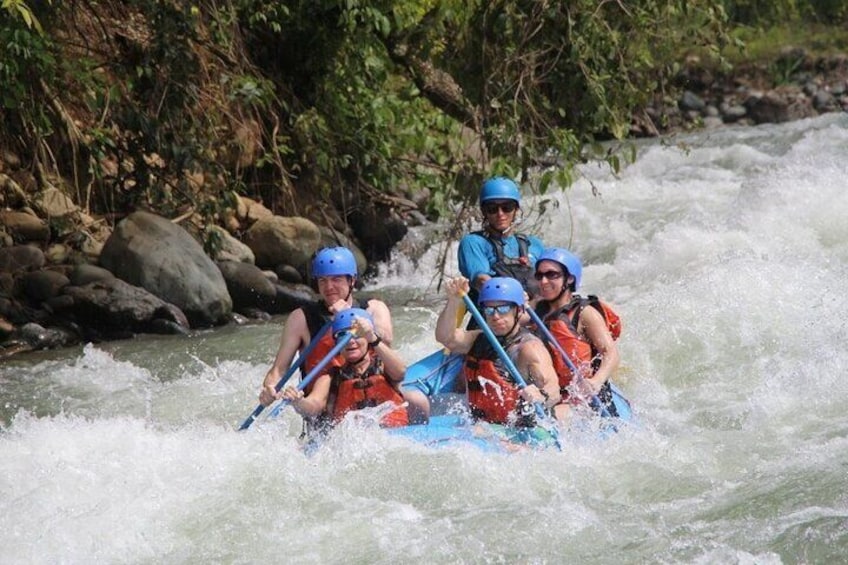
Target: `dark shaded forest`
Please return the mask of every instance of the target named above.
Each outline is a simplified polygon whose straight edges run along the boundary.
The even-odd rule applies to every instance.
[[[255,199],[279,215],[299,215],[365,242],[366,253],[378,259],[386,245],[368,245],[369,239],[391,239],[398,234],[370,234],[385,217],[401,224],[417,213],[434,218],[445,212],[447,203],[472,200],[481,179],[494,173],[517,177],[546,164],[557,163],[534,177],[534,191],[572,183],[575,164],[590,158],[605,158],[612,168],[621,167],[621,153],[601,149],[597,142],[628,139],[635,123],[649,124],[639,131],[663,132],[673,125],[661,108],[672,107],[687,84],[684,62],[694,57],[717,77],[745,60],[745,45],[776,26],[845,26],[848,10],[840,1],[676,0],[664,2],[431,1],[391,2],[376,0],[211,0],[191,2],[159,0],[9,0],[0,11],[0,79],[4,85],[0,110],[0,169],[21,191],[4,188],[5,208],[27,207],[33,194],[56,187],[90,216],[111,225],[133,210],[148,210],[192,225],[209,249],[216,246],[215,225],[226,225],[240,195]],[[776,48],[784,39],[774,35],[769,40]],[[770,69],[775,82],[785,69]]]

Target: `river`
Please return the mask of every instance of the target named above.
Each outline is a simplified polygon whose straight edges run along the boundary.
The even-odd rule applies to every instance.
[[[569,245],[584,259],[583,289],[611,301],[623,317],[622,366],[616,380],[633,403],[637,422],[604,441],[581,431],[563,437],[564,449],[501,455],[466,447],[431,449],[368,427],[343,426],[320,451],[306,456],[299,447],[300,420],[291,410],[240,433],[234,430],[255,406],[259,383],[275,352],[283,319],[179,336],[152,336],[35,354],[5,361],[0,373],[0,563],[584,563],[844,563],[848,554],[848,297],[848,115],[834,114],[788,124],[718,130],[639,144],[639,159],[616,176],[592,162],[582,167],[583,178],[568,192],[528,199],[527,207],[549,209],[533,225],[548,245]],[[435,245],[420,258],[398,257],[364,290],[382,296],[394,311],[396,347],[409,362],[433,351],[436,313],[443,301],[430,276],[439,257]]]

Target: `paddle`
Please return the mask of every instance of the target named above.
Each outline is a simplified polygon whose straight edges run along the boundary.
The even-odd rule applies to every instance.
[[[323,325],[306,347],[291,364],[289,368],[275,386],[275,391],[279,392],[287,382],[300,367],[306,359],[311,353],[332,324],[332,319]],[[245,421],[239,426],[239,431],[249,428],[256,419],[265,409],[265,405],[259,404]]]
[[[554,346],[568,367],[572,372],[575,378],[583,378],[577,368],[565,352],[559,343],[551,333],[539,316],[533,309],[528,308],[527,311],[533,321],[544,335],[545,339]],[[606,417],[611,417],[610,413],[600,400],[596,394],[591,394],[591,403],[598,406],[601,416]]]
[[[351,332],[346,331],[341,334],[332,350],[313,367],[297,386],[295,390],[304,390],[321,372],[330,361],[339,354],[339,353],[354,336]],[[289,405],[291,401],[283,400],[275,407],[271,414],[271,417],[276,417],[284,407]]]
[[[505,365],[510,374],[520,389],[526,388],[527,384],[502,346],[469,296],[465,292],[462,297],[467,309],[472,315],[496,352]],[[543,404],[536,402],[534,406],[538,420],[541,421],[547,419]],[[558,449],[562,449],[555,426],[551,426],[549,430],[554,438]]]

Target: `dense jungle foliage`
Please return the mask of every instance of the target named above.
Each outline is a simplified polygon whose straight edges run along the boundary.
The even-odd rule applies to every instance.
[[[364,201],[404,207],[417,194],[427,194],[427,212],[438,216],[447,200],[468,199],[484,174],[517,175],[542,164],[560,163],[539,176],[537,190],[570,184],[574,164],[599,150],[596,141],[626,138],[634,114],[653,96],[671,95],[672,80],[684,55],[694,49],[722,65],[729,50],[741,47],[732,28],[765,26],[792,21],[848,22],[848,10],[842,0],[671,0],[667,1],[411,0],[402,3],[383,0],[3,0],[0,10],[0,148],[19,154],[40,182],[55,175],[65,180],[64,189],[80,206],[94,214],[117,215],[144,207],[168,216],[194,214],[212,223],[237,194],[259,198],[277,213],[303,215],[322,222],[339,222]],[[618,168],[618,153],[599,154]]]

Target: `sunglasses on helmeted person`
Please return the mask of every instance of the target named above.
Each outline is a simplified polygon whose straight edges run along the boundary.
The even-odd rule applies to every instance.
[[[508,201],[498,202],[489,202],[482,205],[481,208],[485,214],[490,215],[496,214],[499,210],[505,213],[511,213],[515,211],[518,206],[516,202],[509,200]]]
[[[538,282],[544,279],[552,280],[556,280],[564,276],[563,272],[556,271],[550,270],[552,271],[535,272],[534,277]]]
[[[505,305],[491,306],[483,306],[482,309],[483,314],[490,317],[494,315],[496,312],[500,315],[503,316],[509,313],[515,306],[511,304],[503,304]]]
[[[342,331],[334,333],[332,337],[334,341],[338,342],[345,334],[350,333],[350,330],[344,330],[346,331]],[[357,337],[355,334],[353,337]]]

